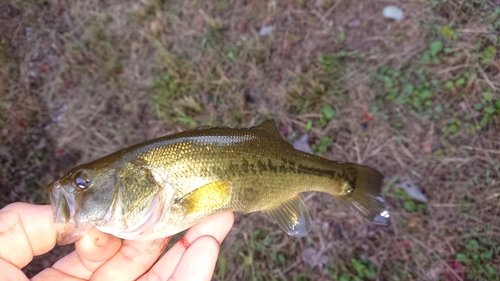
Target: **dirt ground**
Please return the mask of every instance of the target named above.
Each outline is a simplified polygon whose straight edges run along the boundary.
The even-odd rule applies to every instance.
[[[143,140],[204,125],[252,126],[271,118],[276,120],[284,137],[291,142],[307,133],[307,143],[314,153],[334,160],[355,162],[375,167],[385,175],[383,194],[392,210],[391,226],[376,226],[351,212],[334,198],[317,193],[302,194],[313,219],[312,233],[301,239],[288,237],[276,226],[263,220],[260,214],[237,214],[235,226],[223,244],[213,280],[500,280],[500,41],[500,2],[496,0],[391,0],[369,1],[318,0],[252,1],[222,0],[197,1],[57,0],[0,0],[0,208],[14,201],[48,204],[45,186],[74,166]],[[63,246],[35,260],[24,269],[30,277],[73,249]],[[386,18],[383,11],[391,5],[403,12],[403,19]]]

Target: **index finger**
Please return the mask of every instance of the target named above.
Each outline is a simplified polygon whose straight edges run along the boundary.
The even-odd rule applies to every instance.
[[[35,205],[27,203],[13,203],[0,210],[0,259],[3,259],[20,268],[24,267],[32,260],[33,256],[40,255],[51,250],[56,245],[57,228],[53,221],[53,213],[50,205]]]

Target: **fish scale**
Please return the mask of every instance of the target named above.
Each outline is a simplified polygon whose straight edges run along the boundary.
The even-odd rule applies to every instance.
[[[298,237],[306,235],[310,228],[310,217],[299,193],[307,191],[325,192],[338,198],[352,209],[375,223],[387,224],[390,217],[388,208],[380,194],[382,175],[373,168],[352,163],[341,163],[296,150],[282,138],[273,119],[251,128],[205,127],[155,139],[126,148],[99,159],[73,168],[60,180],[49,185],[56,222],[71,224],[70,230],[60,234],[59,243],[68,243],[85,232],[89,225],[94,226],[103,231],[125,239],[152,239],[169,236],[185,230],[208,216],[223,211],[252,212],[261,211],[287,233]]]

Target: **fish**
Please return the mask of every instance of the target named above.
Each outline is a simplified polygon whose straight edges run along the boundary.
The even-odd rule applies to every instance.
[[[301,192],[315,191],[330,194],[375,224],[388,225],[391,213],[381,194],[383,175],[374,168],[349,162],[338,162],[297,150],[281,136],[274,120],[267,120],[256,126],[248,128],[214,127],[202,127],[146,141],[120,150],[98,159],[75,167],[47,187],[54,215],[54,222],[61,226],[57,240],[58,244],[67,244],[76,241],[93,227],[122,239],[145,240],[171,236],[187,229],[211,215],[225,211],[248,213],[260,211],[289,235],[299,237],[307,235],[311,228],[311,219],[305,203],[300,196]]]

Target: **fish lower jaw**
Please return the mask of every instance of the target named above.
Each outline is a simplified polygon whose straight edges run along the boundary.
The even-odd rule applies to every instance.
[[[97,229],[102,232],[108,233],[120,238],[130,240],[140,240],[141,236],[144,236],[144,234],[148,233],[150,228],[152,228],[157,221],[157,219],[151,216],[143,223],[132,226],[134,227],[127,228],[124,221],[120,222],[115,220],[105,225],[101,226],[96,226]]]
[[[57,236],[56,240],[58,245],[63,245],[70,244],[76,241],[86,234],[92,227],[90,223],[76,224],[73,220],[67,223],[55,223],[57,230]]]

